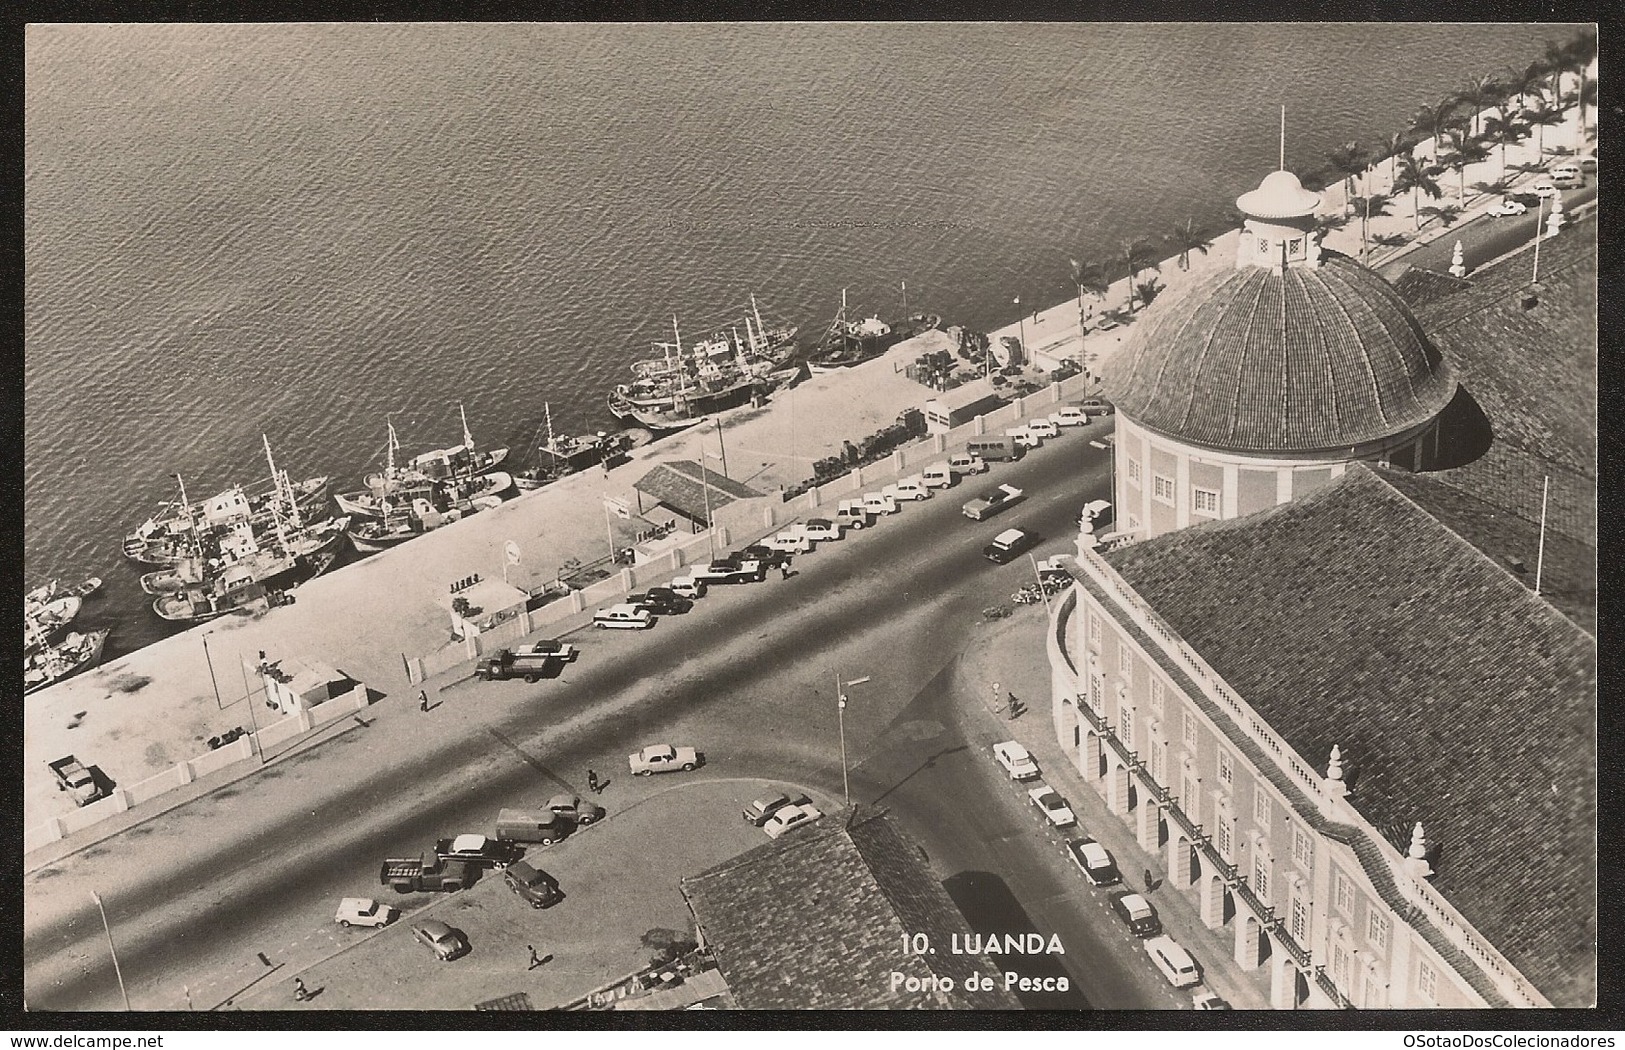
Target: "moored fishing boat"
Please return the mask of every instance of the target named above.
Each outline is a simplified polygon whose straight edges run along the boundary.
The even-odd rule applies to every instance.
[[[81,610],[83,600],[75,594],[58,594],[53,589],[51,598],[45,601],[25,601],[24,620],[25,652],[32,652],[50,643],[68,629]]]
[[[84,633],[74,632],[59,644],[46,647],[26,658],[24,666],[24,695],[28,694],[63,680],[97,663],[101,656],[107,638],[110,632],[107,628]]]
[[[667,433],[686,428],[715,413],[763,399],[778,383],[771,377],[782,363],[748,354],[741,340],[717,334],[685,350],[675,316],[673,343],[656,343],[663,356],[633,364],[634,379],[631,383],[617,385],[607,398],[610,414],[656,433]]]
[[[542,441],[541,427],[535,438],[535,461],[531,466],[513,472],[514,485],[521,491],[533,491],[553,481],[596,465],[602,465],[606,470],[625,461],[627,451],[638,444],[634,434],[626,431],[614,433],[599,432],[593,435],[574,436],[553,434],[549,404],[544,403],[546,442]]]
[[[504,502],[498,497],[486,496],[440,510],[424,498],[415,498],[408,509],[388,512],[380,519],[367,518],[359,520],[346,532],[352,544],[362,553],[374,553],[391,548],[423,534],[455,523],[481,510],[493,509]]]
[[[896,325],[888,324],[875,315],[855,321],[849,318],[846,290],[842,289],[841,307],[814,352],[808,357],[806,363],[811,374],[822,374],[858,365],[880,356],[896,344],[941,324],[939,316],[916,313]]]

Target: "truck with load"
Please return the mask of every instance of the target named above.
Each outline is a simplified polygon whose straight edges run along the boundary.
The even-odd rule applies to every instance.
[[[388,859],[381,866],[380,882],[401,894],[416,892],[456,892],[470,885],[477,879],[477,867],[464,861],[446,861],[436,857],[427,861],[421,857]]]
[[[504,648],[482,659],[475,669],[475,678],[486,681],[502,681],[522,677],[526,682],[533,683],[545,674],[555,661],[562,662],[554,655],[529,652],[519,652]]]
[[[106,796],[105,788],[98,783],[88,768],[78,761],[75,756],[71,755],[48,763],[57,782],[58,789],[70,792],[77,806],[85,806]]]
[[[991,516],[1024,499],[1024,491],[1008,484],[1002,484],[996,489],[990,490],[964,504],[962,512],[969,519],[979,521]]]

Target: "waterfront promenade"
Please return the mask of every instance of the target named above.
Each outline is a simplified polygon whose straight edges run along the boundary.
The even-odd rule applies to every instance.
[[[382,695],[367,716],[398,717],[415,708],[403,657],[435,650],[449,639],[449,619],[436,602],[452,581],[477,573],[489,579],[502,578],[504,544],[518,543],[522,561],[507,572],[514,585],[539,591],[571,560],[589,564],[633,538],[605,508],[606,495],[637,506],[632,484],[662,460],[700,459],[719,471],[725,454],[729,477],[766,493],[811,477],[814,462],[888,425],[905,409],[920,406],[933,392],[901,375],[906,355],[895,352],[858,368],[812,378],[761,409],[744,408],[723,415],[718,427],[695,428],[637,450],[631,461],[609,471],[589,470],[397,549],[359,562],[298,589],[295,604],[252,618],[228,617],[170,638],[28,698],[24,708],[24,825],[29,828],[72,809],[65,795],[57,791],[45,763],[70,753],[101,769],[118,785],[132,784],[206,752],[206,739],[238,726],[251,729],[271,712],[244,696],[254,686],[241,667],[263,650],[271,660],[290,658],[334,666]],[[1097,375],[1127,341],[1132,323],[1106,332],[1082,329],[1078,301],[1071,299],[1036,310],[990,333],[992,339],[1014,336],[1039,353],[1077,360]],[[1206,254],[1192,253],[1188,272],[1169,259],[1155,275],[1167,295],[1216,269],[1233,267],[1237,230],[1217,236]],[[1472,196],[1471,185],[1500,175],[1499,155],[1467,167],[1467,218],[1486,209],[1496,198]],[[1391,215],[1371,220],[1371,234],[1403,233],[1419,244],[1408,200],[1400,200]],[[1126,304],[1126,282],[1118,281],[1103,298],[1083,300],[1096,317]],[[1573,113],[1562,126],[1546,129],[1546,145],[1582,146]],[[1327,238],[1328,246],[1359,256],[1358,220]],[[1384,192],[1389,167],[1384,161],[1368,175],[1364,192]],[[1532,144],[1507,149],[1508,165],[1536,159]],[[1373,250],[1371,265],[1390,261],[1405,248]],[[1422,233],[1422,242],[1450,234],[1436,222]],[[591,610],[558,625],[566,630],[584,625]],[[1335,186],[1327,192],[1327,211],[1342,199]],[[161,798],[144,806],[156,813],[167,804]],[[1447,194],[1460,179],[1440,177]],[[95,838],[95,827],[78,837]]]

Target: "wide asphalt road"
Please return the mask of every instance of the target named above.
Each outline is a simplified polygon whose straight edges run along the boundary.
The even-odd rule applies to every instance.
[[[426,716],[402,696],[373,709],[378,719],[244,781],[196,800],[26,877],[24,991],[31,1009],[118,1009],[122,1004],[91,890],[105,901],[132,1003],[138,1010],[211,1006],[255,974],[257,951],[293,968],[331,953],[332,907],[340,896],[375,894],[381,858],[415,855],[443,835],[488,828],[500,805],[533,804],[560,790],[579,789],[589,766],[613,780],[601,799],[612,812],[647,793],[648,782],[627,777],[624,754],[659,739],[694,744],[706,753],[709,774],[792,781],[839,799],[842,787],[833,681],[868,675],[872,681],[852,687],[845,719],[854,801],[881,802],[920,840],[977,931],[1057,933],[1068,954],[1021,965],[1023,973],[1068,972],[1076,993],[1026,999],[1029,1006],[1155,1007],[1176,1005],[1171,992],[1149,980],[1108,918],[1076,904],[1081,883],[986,758],[986,723],[964,718],[949,696],[957,655],[982,624],[980,613],[1030,577],[1027,561],[992,567],[979,551],[1001,529],[1020,524],[1041,534],[1040,555],[1070,550],[1079,506],[1107,493],[1106,454],[1087,443],[1105,430],[1099,423],[882,521],[877,527],[798,559],[792,580],[716,589],[686,616],[665,618],[652,632],[579,633],[584,655],[555,681],[455,685]],[[985,523],[971,523],[958,512],[965,499],[997,481],[1025,487],[1028,501]],[[652,859],[648,872],[627,872],[628,879],[677,878]]]
[[[1410,266],[1447,273],[1451,264],[1455,243],[1459,240],[1463,246],[1463,261],[1469,273],[1484,264],[1532,242],[1538,209],[1532,206],[1525,215],[1505,217],[1485,215],[1460,225],[1430,243],[1412,249],[1393,261],[1379,267],[1377,272],[1391,281]],[[1586,186],[1561,192],[1565,213],[1572,220],[1574,209],[1597,198],[1597,185],[1593,174]]]

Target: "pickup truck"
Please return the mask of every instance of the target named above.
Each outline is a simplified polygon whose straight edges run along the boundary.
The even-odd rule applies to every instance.
[[[1024,499],[1024,492],[1020,489],[1004,483],[996,489],[988,491],[964,504],[962,512],[969,519],[979,521],[991,516]]]
[[[57,781],[58,789],[70,792],[76,804],[81,807],[105,797],[106,789],[98,783],[89,770],[72,755],[63,758],[47,763]]]
[[[688,571],[688,577],[694,581],[708,584],[722,583],[760,582],[765,579],[765,569],[762,562],[755,560],[742,560],[738,561],[719,560],[709,563],[697,563]]]
[[[502,649],[482,659],[475,669],[475,678],[486,681],[501,681],[522,677],[526,682],[533,683],[546,673],[551,663],[559,658],[552,655],[521,652],[507,649]]]
[[[477,867],[464,861],[445,861],[437,857],[429,860],[419,857],[386,860],[380,870],[380,882],[401,894],[416,892],[456,892],[472,884],[477,876]]]

